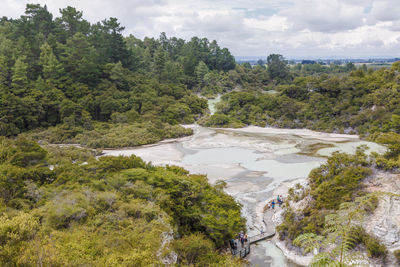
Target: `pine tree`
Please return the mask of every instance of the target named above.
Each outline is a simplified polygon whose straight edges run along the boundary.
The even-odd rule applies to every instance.
[[[41,46],[40,63],[42,67],[43,78],[50,81],[54,83],[59,79],[62,74],[63,70],[62,64],[59,62],[54,54],[52,49],[48,43],[46,43]]]
[[[16,95],[21,96],[25,93],[27,92],[28,83],[27,72],[28,65],[24,62],[25,58],[26,57],[19,57],[16,61],[14,67],[13,66],[12,84],[11,82],[12,92]]]
[[[159,47],[156,51],[154,57],[154,68],[155,72],[158,76],[159,80],[161,79],[161,76],[165,68],[166,61],[166,57],[167,57],[164,50],[163,51],[162,47]]]
[[[197,66],[196,65],[195,72],[197,80],[197,82],[201,85],[203,83],[204,77],[208,72],[209,70],[206,64],[202,61],[201,60]]]
[[[6,59],[4,56],[0,56],[0,88],[4,88],[4,89],[8,87],[9,81],[8,82],[9,76],[9,70],[7,64]]]

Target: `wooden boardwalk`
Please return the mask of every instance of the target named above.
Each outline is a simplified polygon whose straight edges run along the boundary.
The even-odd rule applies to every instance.
[[[232,255],[237,256],[243,258],[244,258],[248,255],[249,255],[251,250],[250,248],[250,244],[248,241],[244,246],[243,248],[234,250],[231,250],[232,254]]]
[[[274,233],[269,233],[265,232],[265,233],[260,234],[249,237],[249,243],[251,244],[259,242],[259,241],[273,237],[275,235],[275,231]]]
[[[248,255],[250,254],[251,248],[251,244],[253,244],[265,239],[267,239],[272,237],[276,234],[274,233],[268,233],[266,232],[264,233],[248,237],[248,240],[241,249],[231,250],[231,251],[234,256],[238,256],[242,258],[244,258]],[[239,243],[238,246],[240,246]]]
[[[232,250],[232,254],[235,256],[241,257],[243,258],[250,254],[251,249],[250,245],[266,239],[268,239],[272,237],[276,234],[275,227],[276,227],[272,219],[275,210],[269,209],[268,209],[264,211],[263,217],[263,221],[264,225],[263,228],[265,232],[255,235],[248,237],[248,242],[246,243],[245,244],[243,248],[235,250]],[[278,207],[275,208],[278,209]]]

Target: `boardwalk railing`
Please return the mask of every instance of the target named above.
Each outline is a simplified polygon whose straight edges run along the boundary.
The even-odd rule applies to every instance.
[[[231,252],[232,250],[232,255],[237,256],[243,258],[245,258],[249,253],[250,255],[250,244],[248,241],[245,246],[243,248],[234,250],[232,248]]]
[[[232,255],[244,258],[249,254],[250,254],[250,245],[257,242],[271,237],[275,235],[275,233],[263,233],[261,234],[260,234],[252,236],[249,237],[248,242],[245,243],[244,247],[243,247],[240,249],[231,249]]]
[[[262,240],[265,239],[272,237],[276,234],[274,233],[263,233],[261,234],[260,234],[252,236],[249,237],[249,243],[252,244]]]

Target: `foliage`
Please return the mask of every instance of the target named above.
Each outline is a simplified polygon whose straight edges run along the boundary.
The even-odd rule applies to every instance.
[[[38,265],[55,266],[147,266],[162,265],[164,260],[176,249],[182,263],[204,266],[241,265],[239,261],[231,259],[229,255],[219,254],[216,249],[224,246],[224,241],[231,238],[239,231],[245,227],[245,222],[240,213],[240,205],[234,199],[223,192],[221,187],[208,184],[206,177],[199,175],[191,175],[185,170],[175,166],[155,167],[135,156],[127,157],[113,157],[109,156],[96,158],[98,152],[74,147],[58,147],[53,145],[42,148],[35,142],[20,137],[15,140],[0,138],[0,265],[5,266],[34,266]],[[173,242],[168,245],[170,238]]]
[[[234,69],[236,64],[228,49],[219,47],[215,40],[211,42],[204,38],[193,37],[190,41],[174,38],[167,38],[163,32],[159,39],[147,38],[140,40],[131,35],[125,38],[122,34],[124,29],[115,17],[92,24],[85,20],[81,12],[70,6],[60,10],[60,16],[55,19],[45,6],[28,4],[25,13],[20,19],[10,19],[3,17],[0,22],[0,135],[11,136],[36,129],[41,129],[41,139],[52,142],[75,141],[88,143],[91,147],[133,145],[155,142],[167,138],[189,134],[189,130],[184,130],[174,125],[185,123],[192,123],[206,112],[207,106],[206,100],[198,97],[193,93],[206,87],[211,91],[226,87],[228,82],[220,83],[220,77],[225,76],[228,71]],[[98,135],[106,136],[98,144],[94,144]],[[111,141],[118,134],[122,140]],[[138,123],[130,128],[126,125],[133,123]],[[132,131],[138,131],[137,135],[132,136]],[[119,134],[114,131],[123,131]]]
[[[345,133],[357,133],[363,136],[381,132],[394,132],[399,133],[399,114],[398,104],[400,100],[399,89],[399,73],[394,65],[391,69],[383,68],[375,71],[371,70],[351,70],[350,65],[348,70],[344,70],[342,74],[336,72],[332,65],[332,71],[325,73],[321,71],[312,75],[308,72],[303,72],[295,67],[288,71],[281,55],[270,55],[272,67],[276,66],[276,73],[272,74],[258,66],[247,68],[243,66],[237,66],[235,70],[230,71],[230,79],[242,88],[241,92],[234,91],[224,95],[222,102],[217,108],[217,112],[209,118],[209,122],[204,124],[213,124],[215,121],[213,117],[223,115],[227,116],[226,125],[231,121],[236,120],[246,125],[254,125],[290,128],[306,128],[319,131]],[[280,71],[284,73],[288,72],[289,78],[280,78],[274,83],[273,76],[279,76]]]
[[[178,255],[178,264],[191,265],[197,262],[198,265],[200,266],[204,265],[201,262],[200,258],[205,257],[209,257],[208,253],[212,252],[214,249],[214,244],[210,241],[206,239],[204,235],[198,234],[191,234],[193,235],[186,236],[178,240],[174,241],[173,246]]]
[[[327,163],[313,170],[309,175],[310,199],[303,210],[295,212],[289,207],[285,211],[283,223],[276,228],[281,239],[289,238],[297,246],[304,248],[304,253],[319,252],[314,258],[312,266],[338,266],[367,265],[366,259],[360,253],[360,246],[364,247],[369,257],[378,257],[384,260],[387,254],[387,249],[377,238],[369,234],[361,227],[364,215],[372,213],[378,205],[378,194],[363,192],[362,180],[371,173],[370,165],[374,163],[374,157],[368,158],[364,153],[365,147],[359,147],[354,155],[335,153],[327,159]]]
[[[367,175],[371,174],[371,170],[367,166],[366,156],[360,149],[355,155],[351,155],[342,153],[335,153],[328,159],[327,163],[312,171],[309,176],[310,186],[311,189],[310,194],[315,200],[315,208],[337,209],[341,203],[352,200],[352,197],[356,190],[360,188],[360,181],[364,179]]]
[[[319,251],[323,248],[322,252],[315,256],[311,265],[314,266],[352,266],[355,264],[358,266],[367,264],[361,252],[353,250],[356,245],[360,243],[365,244],[369,256],[376,257],[382,256],[385,257],[386,253],[386,248],[375,238],[366,234],[364,230],[359,226],[365,212],[364,206],[366,202],[366,197],[359,197],[353,202],[346,202],[342,203],[340,209],[335,213],[325,216],[324,236],[317,235],[313,233],[306,233],[298,236],[292,243],[305,248],[304,252],[306,253],[314,250]]]
[[[63,125],[52,127],[42,131],[35,131],[28,134],[29,137],[35,140],[44,140],[50,143],[57,144],[79,144],[87,147],[96,148],[113,148],[130,147],[158,142],[158,141],[169,138],[176,138],[193,134],[192,130],[176,125],[172,125],[165,123],[160,123],[156,125],[150,122],[137,122],[132,124],[124,123],[116,123],[111,125],[106,123],[95,123],[93,130],[86,130],[81,127],[68,128]]]
[[[271,79],[278,79],[283,80],[288,78],[289,76],[289,71],[288,67],[287,62],[283,57],[282,55],[276,54],[270,54],[267,58],[267,64],[268,68],[267,69]]]
[[[350,264],[355,258],[362,263],[363,259],[356,253],[358,245],[364,245],[369,257],[380,257],[384,259],[387,253],[384,245],[380,243],[378,239],[366,233],[360,226],[364,214],[372,213],[378,205],[378,194],[364,192],[362,180],[371,173],[370,165],[372,161],[364,153],[365,148],[359,147],[355,155],[336,153],[329,157],[326,163],[315,169],[309,174],[310,199],[305,208],[300,211],[294,212],[290,207],[286,209],[283,223],[276,228],[281,239],[289,238],[295,245],[303,247],[306,252],[318,251],[323,247],[323,251],[314,258],[314,266],[334,265],[337,259],[343,264]],[[331,245],[335,245],[334,250]],[[345,256],[350,258],[345,260]]]

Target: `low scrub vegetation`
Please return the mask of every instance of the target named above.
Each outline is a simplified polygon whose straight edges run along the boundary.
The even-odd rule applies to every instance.
[[[239,204],[219,187],[211,186],[203,175],[191,175],[184,169],[172,166],[156,167],[134,156],[128,157],[107,157],[94,158],[97,152],[73,147],[61,148],[54,146],[43,148],[33,141],[21,137],[15,140],[0,138],[0,266],[35,266],[39,265],[52,266],[147,266],[162,265],[164,259],[174,251],[178,254],[178,262],[183,265],[193,265],[200,266],[241,264],[236,260],[217,252],[229,239],[245,228],[245,220],[241,217]]]

